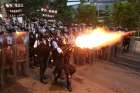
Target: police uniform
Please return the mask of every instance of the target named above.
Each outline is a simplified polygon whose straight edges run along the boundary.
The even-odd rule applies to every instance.
[[[48,42],[47,42],[44,40],[40,39],[40,41],[35,41],[38,42],[37,49],[37,54],[39,59],[40,69],[40,80],[41,82],[46,84],[48,82],[44,79],[46,78],[45,75],[45,71],[47,67],[47,62],[49,55],[49,46]]]
[[[57,82],[57,79],[62,77],[62,75],[61,77],[63,70],[65,75],[66,75],[67,89],[70,91],[72,91],[70,77],[70,68],[69,70],[70,66],[69,62],[66,61],[69,61],[64,59],[68,59],[65,57],[68,56],[66,52],[67,52],[66,50],[65,54],[63,50],[62,52],[61,46],[62,48],[63,44],[61,40],[53,39],[51,43],[53,48],[53,56],[55,64],[55,68],[54,72],[55,78],[55,82]]]

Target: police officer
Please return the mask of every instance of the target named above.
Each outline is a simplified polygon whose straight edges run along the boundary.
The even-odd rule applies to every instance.
[[[37,47],[37,54],[39,59],[40,69],[40,81],[45,84],[47,84],[46,78],[45,75],[45,71],[47,67],[47,62],[49,55],[49,43],[47,41],[46,42],[44,38],[39,38],[39,43]]]
[[[35,34],[34,36],[33,32],[29,32],[29,55],[30,61],[29,65],[32,69],[35,64],[34,55],[35,55],[34,52],[35,54],[34,50],[34,46],[33,48],[35,40]]]
[[[66,77],[65,77],[67,84],[67,89],[70,91],[72,91],[70,78],[69,75],[70,77],[69,73],[70,75],[69,68],[69,64],[68,66],[69,63],[67,59],[68,58],[63,58],[66,57],[64,53],[66,51],[61,50],[64,48],[62,48],[63,44],[62,40],[56,36],[52,39],[51,44],[53,48],[52,53],[55,65],[54,75],[55,77],[55,82],[57,83],[58,78],[61,78],[63,74],[64,71],[64,73]],[[66,55],[68,56],[67,53]]]
[[[52,35],[54,36],[52,37],[50,42],[52,55],[52,58],[54,62],[56,68],[55,69],[54,73],[58,73],[56,72],[59,71],[59,68],[61,60],[61,55],[63,52],[61,48],[60,49],[60,45],[58,39],[56,35],[56,33]],[[56,75],[55,81],[58,81],[56,80],[57,78],[57,76]]]

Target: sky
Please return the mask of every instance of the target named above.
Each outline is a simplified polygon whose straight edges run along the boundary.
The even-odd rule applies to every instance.
[[[71,5],[75,5],[80,4],[80,2],[80,0],[68,0],[69,1],[76,1],[76,2],[67,2],[68,7],[69,6]],[[78,3],[77,1],[78,1],[79,1]]]

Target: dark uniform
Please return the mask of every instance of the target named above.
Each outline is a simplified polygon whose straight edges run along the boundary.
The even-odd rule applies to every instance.
[[[35,57],[34,58],[35,53],[34,50],[36,50],[32,47],[34,46],[35,38],[34,34],[31,32],[29,34],[29,42],[30,40],[29,45],[29,55],[30,61],[29,66],[32,67],[35,65],[35,59],[34,61]]]
[[[69,53],[71,52],[67,49],[65,49],[69,47],[63,45],[61,41],[62,40],[58,40],[54,39],[51,43],[53,47],[52,52],[54,54],[52,54],[55,65],[54,75],[55,77],[55,82],[57,82],[58,78],[66,79],[67,85],[67,89],[70,91],[72,91],[71,84],[71,76],[73,73],[72,69],[73,71],[72,65],[69,64],[69,59],[70,57],[68,53]],[[61,48],[65,51],[63,51],[59,48]],[[64,73],[66,77],[63,77]],[[52,43],[54,42],[57,44]]]
[[[12,70],[13,62],[13,52],[11,46],[7,46],[9,47],[5,48],[5,68],[8,70]]]
[[[47,67],[47,62],[49,55],[49,45],[47,41],[46,44],[44,43],[42,39],[41,38],[40,43],[37,48],[37,54],[39,59],[40,67],[40,81],[43,83],[47,83],[45,80],[46,76],[45,78],[45,71]]]

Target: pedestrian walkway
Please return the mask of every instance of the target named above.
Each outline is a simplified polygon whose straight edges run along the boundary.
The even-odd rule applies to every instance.
[[[134,69],[140,71],[140,55],[138,54],[129,53],[125,53],[123,54],[119,54],[116,58],[112,58],[115,60],[112,60],[116,63],[118,63],[126,66]]]
[[[120,55],[120,57],[126,58],[126,59],[134,61],[140,62],[140,54],[127,53]]]

